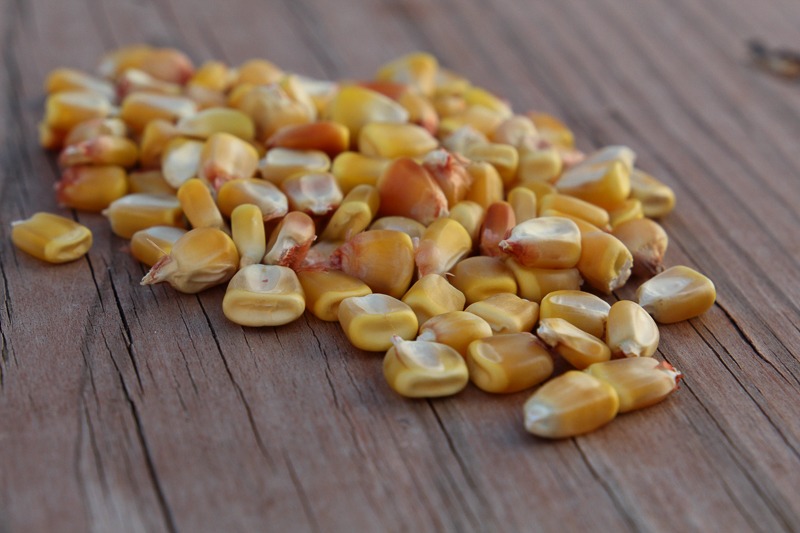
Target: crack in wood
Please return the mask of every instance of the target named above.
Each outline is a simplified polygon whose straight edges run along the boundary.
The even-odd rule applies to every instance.
[[[315,516],[311,502],[295,469],[288,452],[283,449],[283,457],[292,483],[297,494],[305,515],[308,521],[312,531],[320,532],[321,531],[320,527]]]

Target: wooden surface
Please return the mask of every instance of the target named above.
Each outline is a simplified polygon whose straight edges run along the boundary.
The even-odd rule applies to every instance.
[[[800,85],[773,78],[749,65],[744,40],[759,36],[770,44],[800,47],[800,4],[794,0],[723,0],[403,1],[312,0],[196,2],[185,0],[2,0],[0,92],[0,335],[0,531],[666,531],[800,531],[800,282]],[[162,286],[139,287],[145,269],[130,258],[101,216],[58,210],[51,190],[58,174],[54,158],[37,147],[36,123],[43,113],[43,79],[56,65],[92,69],[102,50],[135,41],[180,47],[198,61],[216,57],[234,64],[254,56],[267,57],[287,69],[321,77],[368,77],[380,63],[413,49],[431,50],[445,64],[509,99],[518,110],[545,109],[567,120],[583,149],[622,142],[639,153],[638,164],[675,188],[679,207],[663,221],[671,240],[666,263],[692,265],[712,277],[718,288],[718,303],[703,317],[663,328],[659,354],[686,373],[682,388],[664,404],[622,416],[600,432],[560,442],[539,441],[522,430],[521,406],[528,393],[497,397],[470,388],[453,399],[409,402],[393,394],[381,379],[381,356],[353,350],[338,327],[308,317],[278,329],[243,329],[221,315],[222,287],[191,297]],[[93,230],[96,243],[86,259],[58,267],[47,266],[12,248],[9,223],[42,209],[74,216]],[[635,284],[616,295],[631,298]]]

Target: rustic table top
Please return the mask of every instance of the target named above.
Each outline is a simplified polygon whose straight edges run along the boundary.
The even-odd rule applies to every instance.
[[[8,0],[2,3],[0,91],[0,336],[0,531],[472,531],[578,530],[793,531],[800,530],[800,208],[800,85],[765,74],[749,63],[745,41],[756,36],[770,44],[800,47],[800,3],[790,0],[519,1],[515,0],[253,1]],[[663,404],[620,417],[604,429],[579,438],[550,443],[524,433],[520,407],[529,393],[492,397],[472,387],[452,399],[408,402],[391,392],[381,377],[381,356],[352,349],[338,325],[307,317],[282,328],[244,329],[227,321],[220,310],[224,286],[196,295],[182,295],[165,286],[139,287],[145,269],[128,256],[102,216],[59,209],[51,189],[59,174],[54,157],[38,147],[36,125],[43,112],[43,79],[56,66],[92,69],[103,50],[138,41],[183,48],[195,61],[217,58],[235,64],[254,56],[268,58],[287,69],[322,78],[369,77],[380,63],[417,48],[433,52],[447,66],[509,99],[517,110],[549,110],[573,127],[580,148],[626,143],[638,153],[638,166],[665,180],[677,192],[678,208],[662,221],[671,238],[666,264],[690,264],[715,280],[719,300],[707,314],[663,329],[659,355],[686,373],[681,389]],[[54,268],[17,251],[10,243],[10,222],[43,210],[74,216],[93,230],[96,244],[85,259]],[[635,283],[615,296],[632,298]]]

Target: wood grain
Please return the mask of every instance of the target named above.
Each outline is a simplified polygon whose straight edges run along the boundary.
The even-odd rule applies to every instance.
[[[324,2],[320,0],[193,2],[186,0],[2,0],[0,28],[3,67],[0,71],[0,432],[0,531],[529,531],[599,530],[794,531],[800,529],[800,294],[800,85],[772,78],[747,63],[745,40],[757,36],[772,44],[800,48],[800,4],[787,0],[683,0],[523,2],[512,0],[401,0]],[[431,50],[449,67],[510,100],[516,109],[543,109],[566,119],[584,149],[619,143],[633,147],[641,167],[662,178],[677,191],[678,209],[662,221],[671,238],[667,264],[689,264],[708,274],[718,286],[718,304],[702,317],[663,328],[659,355],[686,373],[682,389],[664,404],[621,417],[602,431],[561,442],[543,442],[524,433],[519,410],[528,393],[492,397],[472,388],[452,399],[408,402],[391,393],[382,380],[379,356],[352,349],[338,326],[308,316],[284,328],[246,329],[227,322],[221,311],[222,287],[194,296],[137,284],[145,270],[124,252],[124,241],[112,236],[102,216],[58,209],[51,190],[59,175],[53,156],[38,148],[36,126],[43,112],[43,79],[57,65],[90,69],[105,49],[137,41],[180,47],[196,61],[215,58],[234,63],[263,56],[290,70],[324,78],[368,77],[380,63],[413,49]],[[10,222],[44,209],[72,216],[93,229],[96,243],[86,259],[56,268],[39,263],[10,245]],[[630,299],[634,284],[614,296]]]

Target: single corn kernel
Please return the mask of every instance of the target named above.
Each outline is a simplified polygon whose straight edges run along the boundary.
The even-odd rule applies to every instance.
[[[98,94],[103,96],[111,102],[116,98],[116,91],[113,85],[107,81],[78,70],[63,67],[54,69],[49,73],[45,82],[45,89],[48,95],[61,92],[86,92]]]
[[[619,409],[619,399],[614,387],[586,373],[577,371],[569,371],[549,381],[535,392],[525,403],[523,409],[525,429],[529,432],[543,438],[568,438],[596,430],[614,419]]]
[[[287,178],[280,183],[281,190],[286,194],[290,209],[296,211],[301,211],[311,215],[322,216],[329,214],[339,206],[343,200],[343,195],[332,173],[324,172],[314,172],[312,173],[299,173]]]
[[[177,196],[183,211],[190,224],[193,228],[210,227],[223,230],[227,227],[224,219],[216,204],[209,188],[200,179],[190,179],[183,184],[177,191]]]
[[[475,162],[467,166],[467,170],[472,178],[472,184],[469,190],[465,196],[464,200],[476,202],[485,209],[491,204],[504,200],[504,186],[503,181],[495,167],[488,163],[484,162]]]
[[[287,73],[277,83],[280,88],[288,95],[290,99],[304,107],[311,122],[317,121],[317,108],[312,98],[306,91],[304,84],[299,81],[296,75]]]
[[[580,329],[598,338],[604,338],[609,311],[611,307],[608,303],[593,294],[577,290],[558,290],[548,294],[542,298],[539,313],[540,319],[555,318],[563,319]]]
[[[161,170],[145,170],[141,171],[133,171],[128,174],[129,193],[167,194],[175,195],[177,190],[170,185],[165,179]]]
[[[392,230],[399,231],[406,234],[413,239],[420,239],[426,230],[426,226],[415,220],[407,217],[397,216],[385,216],[376,219],[369,227],[370,230]]]
[[[716,291],[713,282],[702,274],[686,266],[674,266],[655,276],[640,286],[636,294],[638,303],[660,323],[674,323],[701,315],[713,306],[716,298]]]
[[[550,293],[560,290],[572,290],[577,291],[584,282],[577,268],[563,269],[546,269],[525,267],[513,258],[508,257],[505,262],[514,275],[518,285],[519,296],[528,300],[539,303]]]
[[[442,139],[442,146],[451,153],[455,153],[464,154],[469,146],[488,144],[490,141],[487,136],[480,132],[470,126],[466,125],[457,129]]]
[[[641,202],[644,215],[650,218],[657,218],[662,217],[671,212],[675,205],[675,195],[671,188],[649,174],[635,168],[630,175],[631,189],[630,194],[631,198],[637,199]]]
[[[596,362],[608,361],[612,356],[609,347],[599,338],[589,334],[561,318],[545,318],[540,320],[536,333],[539,338],[552,348],[575,368],[583,369]]]
[[[653,318],[636,302],[625,300],[620,300],[613,305],[609,311],[605,336],[605,341],[611,351],[613,357],[651,357],[655,352],[659,343],[659,330]]]
[[[129,134],[127,127],[123,121],[117,118],[95,118],[83,122],[70,129],[63,141],[65,146],[77,144],[102,136],[125,137]]]
[[[453,268],[450,282],[464,294],[468,305],[499,293],[517,293],[517,285],[513,273],[500,259],[493,257],[476,256],[462,260]]]
[[[388,350],[392,345],[392,336],[398,336],[404,339],[413,339],[416,335],[418,328],[417,318],[413,311],[408,305],[393,297],[383,294],[368,294],[368,295],[346,298],[340,302],[338,312],[338,320],[349,341],[357,348],[369,351],[381,351]]]
[[[325,321],[337,321],[339,306],[345,298],[364,296],[372,293],[371,289],[362,281],[337,270],[299,270],[297,275],[305,294],[307,309],[316,317]]]
[[[642,205],[639,199],[629,198],[620,205],[609,210],[611,228],[615,228],[619,225],[632,220],[642,219],[644,216]]]
[[[266,238],[264,225],[263,214],[258,206],[251,204],[243,204],[236,207],[231,214],[231,234],[240,257],[240,268],[260,263],[266,253]]]
[[[564,123],[552,115],[541,112],[530,112],[526,115],[533,123],[537,129],[537,133],[540,138],[554,145],[564,148],[570,148],[574,147],[574,134]]]
[[[601,231],[585,232],[581,237],[581,254],[577,267],[586,282],[592,287],[607,294],[623,286],[631,275],[633,260],[632,255],[621,241],[612,235]]]
[[[426,154],[422,162],[423,167],[427,170],[444,193],[449,207],[463,200],[472,185],[472,177],[467,170],[468,161],[457,154],[453,154],[443,149],[437,149]]]
[[[512,393],[527,389],[545,381],[552,375],[554,368],[553,359],[547,348],[539,339],[529,332],[521,332],[496,335],[473,341],[469,346],[466,359],[471,381],[482,390],[493,393]]]
[[[623,164],[628,173],[632,172],[635,164],[636,156],[635,152],[629,147],[621,145],[609,145],[585,156],[581,164],[590,166],[601,163],[608,163],[613,161],[617,161]]]
[[[494,334],[500,334],[526,332],[530,332],[538,320],[539,314],[539,305],[511,293],[499,293],[470,305],[464,310],[482,317],[490,325]]]
[[[267,85],[278,82],[284,74],[283,70],[271,62],[263,59],[250,59],[243,63],[235,70],[237,74],[234,85],[250,84],[255,85]]]
[[[134,93],[127,96],[122,102],[120,113],[120,117],[130,129],[137,133],[142,132],[150,121],[157,119],[162,119],[172,122],[197,114],[197,105],[191,100],[182,96],[172,96],[150,93]]]
[[[514,213],[514,218],[518,224],[520,223],[537,217],[537,197],[533,191],[524,187],[514,187],[507,193],[507,201],[510,205]]]
[[[244,113],[235,109],[220,107],[216,107],[202,110],[194,115],[181,118],[175,126],[181,135],[202,139],[207,139],[216,133],[226,133],[234,136],[244,141],[252,141],[255,136],[255,126],[252,119]]]
[[[349,192],[353,187],[364,184],[376,186],[378,179],[392,161],[384,158],[374,158],[365,156],[357,152],[346,151],[338,154],[331,164],[331,172],[336,176],[338,184],[345,194]]]
[[[186,233],[175,242],[169,254],[159,259],[141,281],[142,286],[165,282],[169,283],[174,289],[187,294],[192,294],[226,282],[232,278],[239,265],[239,259],[235,244],[227,234],[215,228],[196,228]]]
[[[368,185],[359,185],[352,189],[344,198],[332,216],[321,236],[321,240],[336,241],[346,241],[367,228],[372,221],[379,207],[379,194],[375,187]]]
[[[473,144],[467,147],[463,155],[468,159],[474,161],[490,163],[498,172],[505,187],[510,187],[516,176],[519,160],[519,155],[517,149],[510,145],[497,143],[489,143],[485,144]]]
[[[470,81],[463,76],[446,68],[440,66],[435,77],[435,94],[439,95],[444,94],[464,94],[471,85]]]
[[[463,97],[457,97],[455,104],[450,103],[446,106],[454,108],[451,110],[439,108],[439,114],[443,117],[439,125],[438,135],[443,138],[451,134],[458,129],[463,127],[468,126],[487,136],[498,127],[501,122],[508,117],[504,115],[480,105],[469,105]]]
[[[440,218],[431,223],[423,233],[418,243],[415,255],[415,262],[421,277],[431,274],[443,275],[449,271],[463,258],[472,251],[472,241],[464,227],[456,221],[449,218]]]
[[[553,209],[543,209],[539,212],[541,217],[557,217],[569,219],[576,224],[582,236],[583,235],[588,233],[604,231],[600,228],[588,222],[581,218],[574,215]]]
[[[377,92],[393,100],[398,101],[401,96],[406,93],[413,93],[407,84],[398,82],[379,80],[368,80],[366,81],[360,81],[356,83],[357,85]]]
[[[287,177],[300,173],[328,172],[331,163],[329,157],[324,152],[313,150],[294,150],[282,148],[274,148],[269,150],[259,164],[259,170],[263,178],[279,186]]]
[[[450,210],[448,217],[456,221],[463,226],[469,235],[473,243],[479,242],[480,237],[480,233],[486,213],[484,208],[479,204],[472,201],[464,200],[454,205]]]
[[[409,123],[372,122],[364,125],[360,130],[358,138],[358,146],[361,153],[368,156],[389,158],[406,157],[420,157],[432,150],[437,148],[438,142],[425,128]]]
[[[537,137],[537,131],[535,126],[529,118],[523,115],[514,115],[501,122],[495,129],[490,136],[492,142],[505,144],[520,148],[529,143],[531,139]]]
[[[224,63],[220,61],[207,61],[197,68],[188,82],[187,85],[191,87],[200,87],[217,92],[226,92],[231,86],[234,80],[232,70]]]
[[[155,48],[144,45],[134,45],[128,47],[124,47],[105,55],[98,67],[98,73],[106,77],[117,78],[129,69],[139,69],[153,77],[166,82],[183,85],[190,79],[194,71],[193,63],[183,52],[172,48]]]
[[[139,194],[129,194],[111,203],[102,213],[108,218],[113,232],[122,238],[129,239],[139,230],[161,225],[183,227],[184,223],[183,214],[180,203],[176,196],[172,195],[137,193]]]
[[[623,161],[615,159],[608,162],[588,163],[588,159],[579,165],[564,172],[555,184],[559,192],[573,196],[607,209],[615,207],[626,200],[630,192],[630,171]]]
[[[454,116],[458,116],[467,110],[467,104],[462,94],[451,94],[442,93],[434,95],[432,102],[434,108],[441,119]],[[459,129],[459,127],[472,127],[465,125],[462,121],[450,124],[445,134],[440,121],[439,128],[439,132],[446,136]]]
[[[222,305],[224,315],[231,321],[237,324],[250,327],[277,326],[289,323],[300,317],[305,309],[305,300],[303,290],[294,271],[286,267],[270,265],[251,264],[241,268],[233,277],[228,284]]]
[[[282,87],[277,82],[269,85],[259,85],[250,87],[242,91],[236,100],[231,96],[230,105],[240,110],[252,118],[256,127],[256,140],[263,143],[280,128],[289,125],[313,123],[316,113],[309,108],[306,102],[296,100]]]
[[[507,119],[512,116],[512,112],[508,102],[500,98],[486,90],[475,86],[468,87],[463,95],[466,101],[468,106],[478,106],[489,110],[495,113],[503,119]]]
[[[62,173],[61,179],[56,185],[56,196],[60,205],[91,212],[99,212],[106,208],[114,201],[124,196],[128,191],[128,182],[125,170],[119,166],[107,165],[100,166],[75,166],[65,169]]]
[[[410,158],[399,158],[389,165],[378,180],[377,185],[380,196],[379,216],[403,216],[411,218],[427,226],[436,219],[443,216],[447,216],[447,199],[442,190],[436,183],[425,168]]]
[[[541,202],[544,197],[549,194],[556,194],[557,190],[554,186],[549,183],[544,182],[540,181],[521,181],[520,186],[527,188],[534,192],[537,198],[537,202]]]
[[[178,189],[185,183],[193,178],[198,177],[199,173],[204,146],[203,142],[179,137],[170,141],[164,149],[161,156],[161,165],[164,178],[173,188]]]
[[[683,375],[667,362],[660,362],[653,358],[628,358],[592,364],[583,371],[612,386],[617,393],[619,400],[619,414],[651,406],[663,400],[677,389],[679,380]]]
[[[259,161],[258,153],[252,145],[229,133],[222,132],[212,134],[205,142],[200,157],[200,163],[198,171],[198,177],[212,185],[216,191],[228,181],[235,179],[242,179],[251,178],[255,173],[258,167]]]
[[[103,78],[114,79],[121,73],[130,68],[137,68],[152,56],[155,49],[149,45],[139,44],[135,44],[117,48],[105,53],[102,57],[95,72]]]
[[[500,243],[511,233],[516,224],[515,214],[512,207],[508,202],[502,201],[490,204],[487,209],[480,233],[479,250],[482,255],[496,257],[502,257],[505,251],[500,247]]]
[[[407,291],[414,273],[414,248],[411,238],[403,232],[388,230],[368,230],[355,236],[336,251],[332,266],[365,282],[374,292],[387,294],[400,299]]]
[[[375,76],[376,80],[399,82],[410,86],[417,92],[426,96],[433,95],[436,85],[436,80],[439,69],[438,61],[433,55],[422,52],[414,52],[403,56],[381,66],[377,71]]]
[[[397,99],[398,103],[405,108],[408,113],[408,122],[422,127],[432,134],[437,133],[439,122],[439,116],[431,100],[424,95],[411,91],[406,90]]]
[[[262,263],[289,267],[295,270],[303,262],[313,242],[316,238],[314,221],[306,214],[298,211],[293,211],[288,213],[274,229],[267,244],[267,252]]]
[[[648,277],[654,275],[663,270],[663,259],[668,243],[668,236],[662,227],[654,221],[648,218],[641,218],[625,222],[614,227],[612,234],[620,240],[628,249],[631,253],[633,258],[633,265],[632,274],[643,277]]]
[[[184,87],[184,95],[194,101],[200,111],[215,108],[222,108],[227,105],[227,95],[223,92],[215,91],[195,84],[191,84]]]
[[[553,182],[557,180],[564,169],[564,164],[561,152],[556,147],[537,147],[532,148],[528,147],[520,148],[519,162],[518,164],[516,178],[521,184],[532,183],[544,183]]]
[[[464,389],[469,381],[468,368],[463,358],[452,348],[446,345],[432,342],[403,340],[396,335],[393,339],[393,345],[386,353],[383,363],[383,372],[387,382],[394,391],[403,396],[413,398],[441,397],[455,394]]]
[[[92,246],[92,233],[88,228],[72,220],[51,213],[39,212],[27,219],[12,222],[11,240],[17,248],[38,259],[51,263],[63,263],[76,260],[85,255]]]
[[[54,130],[68,131],[87,120],[106,117],[112,113],[113,107],[110,100],[103,95],[89,92],[73,91],[65,91],[49,95],[45,103],[45,114],[44,121],[46,125]]]
[[[551,194],[543,197],[539,205],[541,213],[547,210],[554,210],[559,212],[563,215],[569,215],[583,220],[602,230],[611,230],[609,213],[605,209],[575,197],[570,196],[563,194]]]
[[[227,217],[231,216],[235,208],[244,204],[253,204],[258,206],[262,213],[265,222],[285,216],[288,211],[288,201],[285,194],[276,186],[270,182],[257,178],[235,179],[226,182],[217,193],[217,204],[222,214]]]
[[[151,267],[162,257],[169,254],[175,242],[187,232],[185,229],[171,226],[155,226],[138,231],[131,236],[130,247],[131,255],[136,259],[147,266]]]
[[[339,90],[339,83],[333,81],[316,79],[301,75],[295,75],[295,79],[298,84],[302,85],[306,93],[316,107],[317,116],[322,116],[330,103]]]
[[[469,344],[476,340],[491,337],[493,333],[490,325],[482,317],[463,311],[451,311],[430,318],[421,325],[417,340],[422,340],[441,343],[453,347],[462,357],[467,358]]]
[[[102,135],[95,138],[65,147],[59,156],[58,162],[60,166],[65,167],[79,165],[114,165],[122,167],[130,167],[136,164],[138,157],[138,146],[132,141],[124,137],[118,137],[106,135]]]
[[[157,79],[146,72],[135,68],[130,68],[120,74],[116,81],[117,92],[122,99],[131,94],[144,92],[165,95],[175,96],[181,94],[182,87],[177,84]]]
[[[419,324],[423,324],[432,317],[453,311],[463,311],[465,303],[465,298],[463,294],[446,280],[441,274],[428,274],[423,276],[410,287],[401,300],[410,306],[417,317]]]
[[[172,122],[162,119],[156,119],[149,122],[145,127],[141,135],[139,148],[139,153],[140,163],[143,168],[156,168],[162,166],[163,162],[162,159],[164,151],[171,141],[180,137],[178,130]],[[202,147],[202,143],[195,141],[191,141],[195,146]],[[197,150],[199,155],[199,147]]]
[[[342,124],[347,127],[350,133],[351,142],[357,141],[362,128],[367,124],[376,122],[389,123],[407,123],[409,116],[408,111],[395,101],[375,91],[360,86],[347,86],[340,89],[331,101],[326,111],[326,119]]]
[[[499,248],[512,256],[523,266],[538,268],[571,268],[577,265],[582,255],[582,238],[577,225],[571,220],[561,217],[540,217],[517,224],[513,229],[508,237],[499,243]]]
[[[311,150],[322,151],[332,158],[347,150],[350,145],[350,134],[348,129],[340,123],[329,121],[320,121],[315,123],[290,125],[279,128],[266,142],[268,150],[276,147],[296,150]]]

